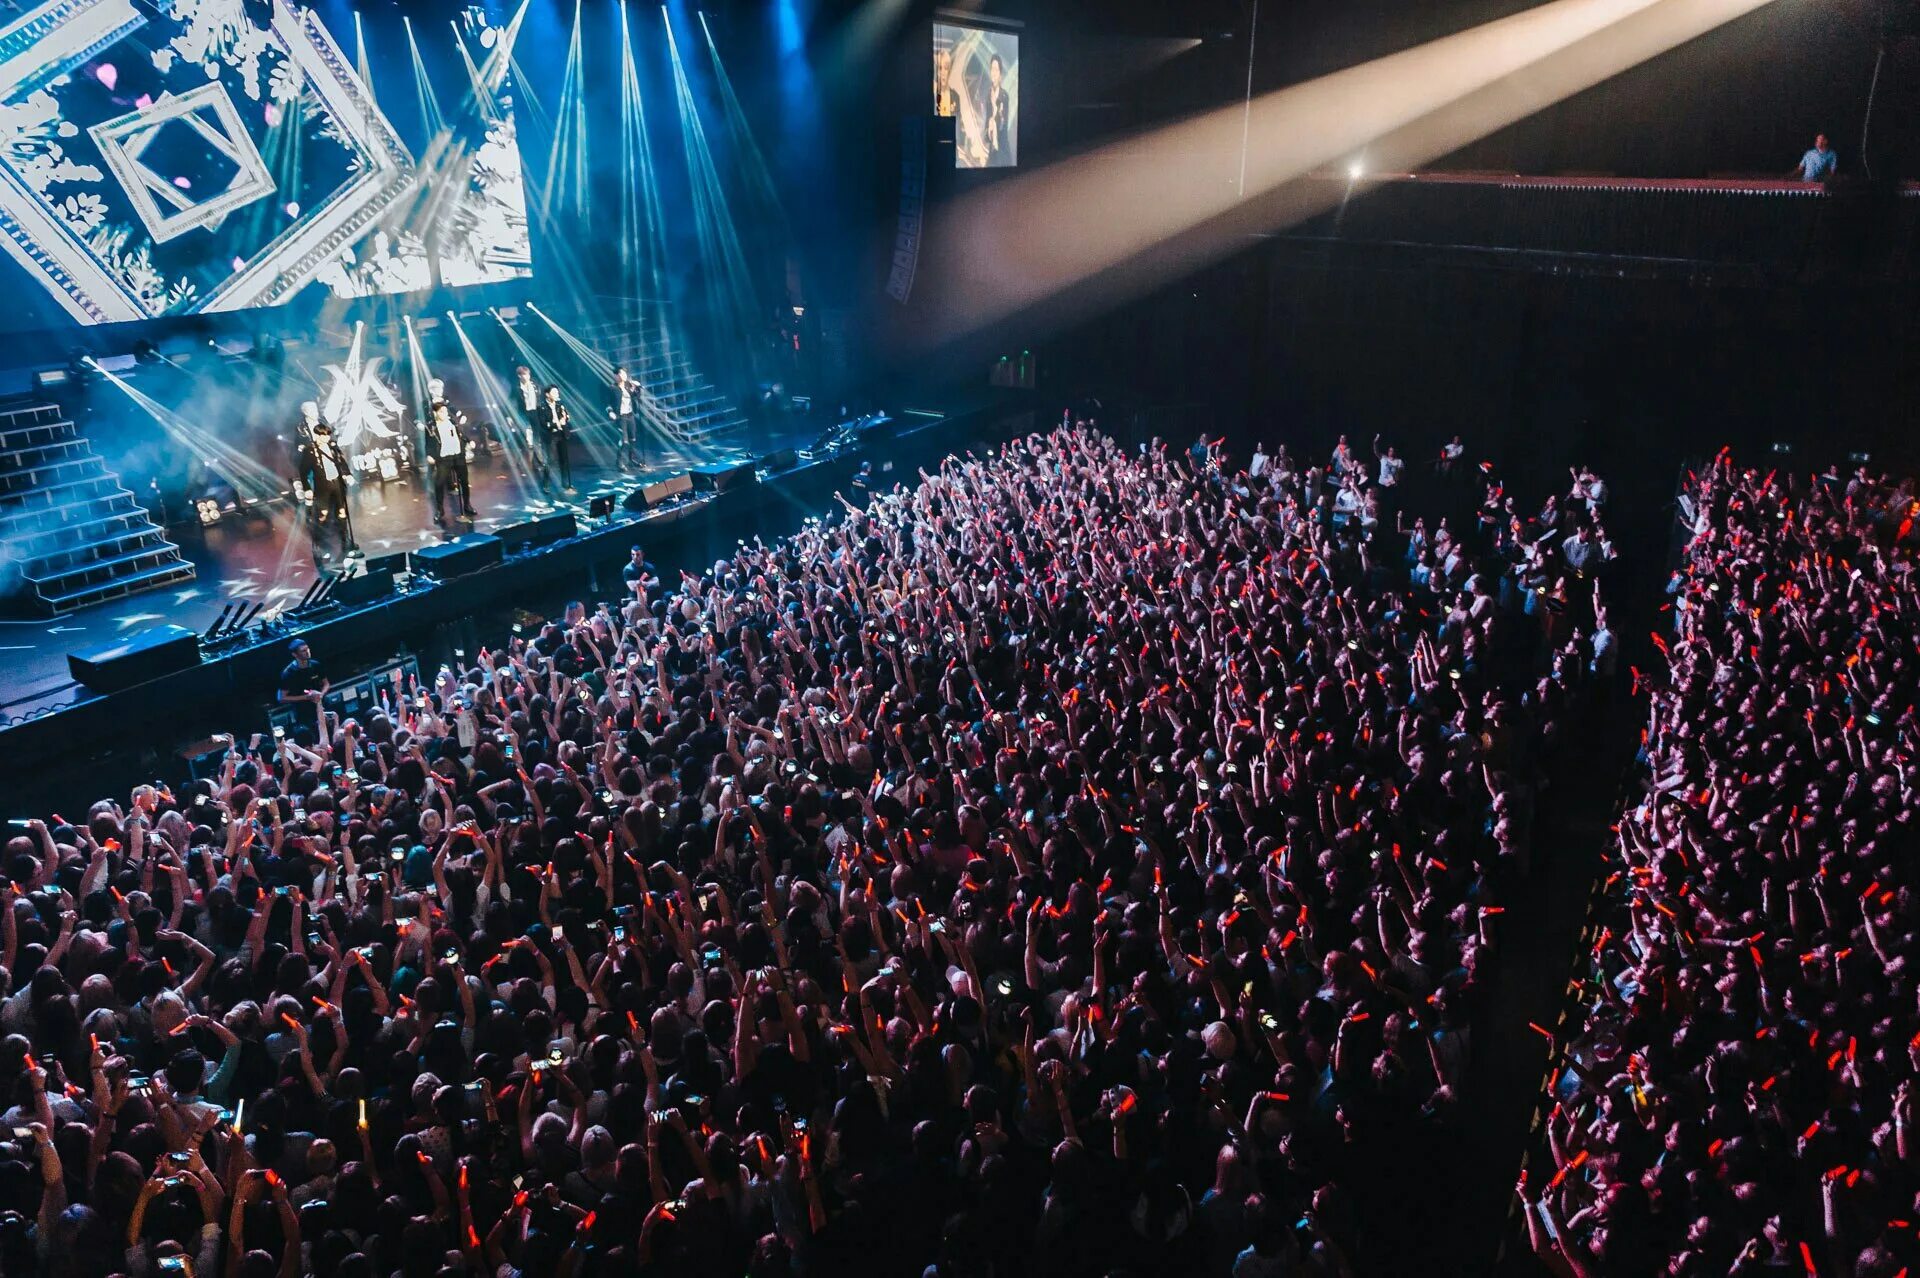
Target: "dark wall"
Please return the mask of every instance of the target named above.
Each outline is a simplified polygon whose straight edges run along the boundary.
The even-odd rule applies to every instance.
[[[1762,449],[1776,441],[1796,443],[1801,456],[1822,461],[1862,448],[1887,461],[1915,457],[1916,383],[1911,354],[1920,335],[1910,290],[1903,286],[1770,283],[1747,287],[1705,286],[1688,280],[1506,270],[1372,246],[1282,242],[1249,252],[1193,280],[1082,327],[1044,349],[1043,364],[1055,388],[1134,388],[1143,402],[1207,402],[1221,427],[1243,444],[1257,436],[1324,451],[1343,432],[1362,441],[1381,431],[1411,456],[1428,457],[1457,432],[1473,454],[1500,457],[1505,466],[1559,466],[1588,459],[1601,466],[1665,469],[1727,443]]]

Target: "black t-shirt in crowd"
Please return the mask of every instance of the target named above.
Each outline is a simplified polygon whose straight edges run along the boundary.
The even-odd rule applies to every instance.
[[[316,659],[312,659],[303,667],[296,661],[290,662],[283,670],[279,679],[279,689],[283,694],[298,695],[320,689],[326,680],[321,663]]]

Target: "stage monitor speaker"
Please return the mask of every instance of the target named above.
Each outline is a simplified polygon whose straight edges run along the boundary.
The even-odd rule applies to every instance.
[[[384,555],[368,557],[364,564],[367,574],[385,572],[393,576],[398,576],[409,572],[408,552],[399,552]]]
[[[466,534],[449,542],[419,548],[412,552],[412,563],[415,571],[429,573],[443,580],[497,565],[503,561],[504,546],[498,537],[487,534]]]
[[[328,599],[345,607],[363,606],[391,595],[395,589],[393,568],[385,566],[377,568],[369,564],[363,573],[339,579]]]
[[[695,486],[692,474],[682,473],[640,488],[628,498],[628,509],[648,509],[678,498],[692,491]]]
[[[709,464],[696,467],[690,472],[694,488],[700,491],[708,491],[721,494],[758,483],[757,473],[752,462]]]
[[[759,468],[769,472],[779,472],[789,470],[798,466],[799,460],[797,452],[790,447],[766,455],[759,461]]]
[[[169,624],[144,629],[124,639],[68,654],[70,672],[76,681],[94,692],[113,693],[197,665],[201,659],[196,632]]]
[[[590,498],[588,509],[588,518],[610,518],[614,512],[616,504],[615,497],[610,494],[600,494]]]
[[[578,535],[577,518],[571,510],[556,513],[496,529],[494,534],[509,552],[549,545]]]

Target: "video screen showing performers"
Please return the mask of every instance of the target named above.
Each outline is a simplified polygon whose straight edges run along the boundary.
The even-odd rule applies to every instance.
[[[48,0],[26,5],[0,35],[0,243],[11,261],[9,293],[46,294],[52,304],[9,309],[0,325],[101,324],[275,306],[313,292],[338,300],[505,281],[532,274],[528,219],[513,113],[515,21],[484,5],[432,2],[354,12],[340,3],[310,8],[279,0]]]
[[[965,169],[1014,167],[1017,163],[1020,83],[1019,72],[1019,36],[1012,32],[940,23],[933,25],[934,113],[956,119],[956,167]]]

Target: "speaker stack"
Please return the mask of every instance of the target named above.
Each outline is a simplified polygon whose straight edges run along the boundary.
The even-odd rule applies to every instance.
[[[725,464],[709,464],[696,467],[690,472],[693,486],[698,491],[722,494],[756,484],[759,480],[753,462]]]
[[[442,544],[423,547],[412,552],[411,559],[415,571],[428,573],[442,580],[467,574],[500,564],[504,555],[504,546],[500,538],[489,534],[474,533],[465,535]]]
[[[76,681],[94,692],[115,693],[200,663],[198,636],[191,630],[169,624],[146,629],[120,640],[68,654],[69,671]]]
[[[549,545],[578,535],[577,519],[573,511],[564,511],[531,520],[498,528],[494,533],[507,553]]]
[[[684,496],[695,489],[694,477],[689,473],[682,473],[633,490],[624,501],[625,508],[630,511],[642,511],[654,508]]]

